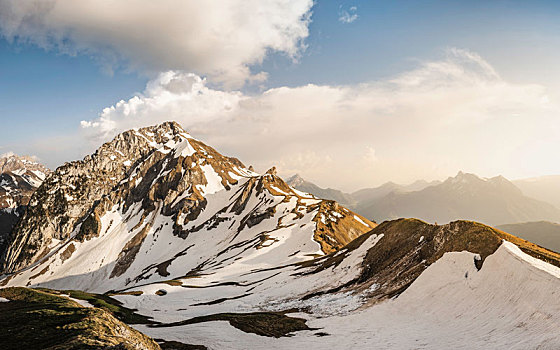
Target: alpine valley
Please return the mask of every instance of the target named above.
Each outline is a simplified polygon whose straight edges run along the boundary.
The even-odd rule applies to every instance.
[[[1,161],[0,212],[2,221],[0,312],[0,344],[2,349],[236,349],[373,349],[560,349],[560,302],[560,254],[492,227],[471,221],[457,220],[440,226],[415,219],[398,219],[377,223],[343,206],[355,206],[353,199],[331,189],[329,193],[344,202],[322,199],[288,185],[272,168],[262,175],[191,136],[174,121],[125,132],[81,160],[67,163],[51,172],[27,157]],[[509,185],[501,178],[486,182],[461,173],[458,179],[413,190],[433,192],[442,187],[464,188],[466,182],[479,184],[481,194],[497,187],[496,196]],[[519,205],[508,212],[519,216],[525,208],[545,210],[556,216],[556,208],[514,193]],[[388,217],[394,214],[393,207],[416,198],[394,196],[386,209],[380,200],[372,208]],[[292,177],[290,184],[303,186],[303,179]]]

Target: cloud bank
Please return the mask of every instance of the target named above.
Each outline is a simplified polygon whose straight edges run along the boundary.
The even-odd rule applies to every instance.
[[[250,67],[261,62],[270,51],[280,52],[295,59],[304,46],[303,40],[308,36],[308,28],[313,0],[229,0],[225,1],[169,0],[78,0],[0,0],[0,34],[9,40],[30,43],[49,50],[55,50],[67,54],[91,54],[108,68],[123,62],[132,69],[156,72],[171,70],[184,70],[211,77],[214,83],[221,83],[227,87],[240,86],[247,81],[263,80],[267,77],[264,72],[252,73]]]
[[[473,171],[484,176],[503,174],[510,177],[530,175],[527,171],[558,172],[560,161],[556,151],[560,126],[557,120],[560,105],[548,97],[546,89],[542,86],[514,84],[503,80],[489,64],[476,53],[451,48],[441,60],[421,63],[417,68],[390,79],[346,86],[307,85],[293,88],[284,87],[271,89],[255,95],[207,88],[205,80],[196,75],[175,71],[163,73],[149,83],[143,93],[107,108],[96,119],[82,122],[83,130],[96,145],[123,130],[171,120],[177,120],[194,136],[203,140],[226,154],[235,156],[263,171],[275,164],[283,175],[298,173],[322,185],[338,186],[348,190],[374,185],[389,179],[399,182],[445,177],[459,170]]]

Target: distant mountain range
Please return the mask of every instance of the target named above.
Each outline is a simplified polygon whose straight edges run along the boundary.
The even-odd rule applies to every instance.
[[[560,209],[550,203],[530,197],[513,183],[502,176],[487,179],[481,178],[473,174],[459,172],[455,177],[451,177],[443,182],[433,182],[419,181],[407,186],[389,182],[379,187],[360,190],[350,194],[331,189],[324,190],[300,178],[300,182],[306,186],[293,185],[297,189],[309,192],[321,198],[329,198],[334,195],[346,198],[350,208],[362,215],[378,222],[403,217],[413,217],[430,222],[446,223],[458,219],[474,220],[491,225],[547,220],[560,223]],[[544,198],[546,184],[553,182],[550,178],[549,181],[516,181],[526,188],[533,187],[533,193],[537,193],[540,188],[540,198]]]
[[[362,189],[352,193],[351,196],[355,201],[355,205],[351,207],[358,212],[363,212],[368,213],[369,211],[368,207],[377,202],[386,196],[392,193],[405,193],[415,191],[419,191],[430,186],[434,186],[440,184],[440,181],[436,181],[428,182],[424,180],[418,180],[411,184],[407,185],[403,185],[392,182],[388,182],[378,187]]]

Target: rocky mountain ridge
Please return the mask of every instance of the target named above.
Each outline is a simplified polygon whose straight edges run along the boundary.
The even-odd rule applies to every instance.
[[[321,200],[291,188],[272,169],[262,175],[250,171],[237,159],[223,156],[212,148],[188,135],[177,123],[169,122],[161,125],[125,132],[83,160],[65,164],[54,171],[32,197],[27,211],[14,230],[5,261],[5,272],[23,271],[12,276],[14,282],[26,280],[24,284],[45,283],[53,278],[68,283],[68,278],[83,280],[76,288],[102,290],[125,288],[154,279],[181,277],[219,263],[221,259],[241,258],[242,254],[252,254],[269,247],[282,251],[275,261],[296,261],[333,252],[374,227],[374,223],[349,211],[332,201]]]

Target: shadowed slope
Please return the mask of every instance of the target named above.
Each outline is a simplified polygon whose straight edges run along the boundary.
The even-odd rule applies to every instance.
[[[68,298],[37,290],[17,287],[0,289],[0,297],[5,298],[9,302],[0,302],[0,347],[5,350],[14,349],[101,349],[106,348],[160,350],[159,345],[153,340],[123,323],[104,310],[91,307],[84,307]]]
[[[497,226],[497,228],[538,244],[546,248],[560,253],[560,224],[546,221],[539,221],[537,222],[531,222],[508,224]]]

